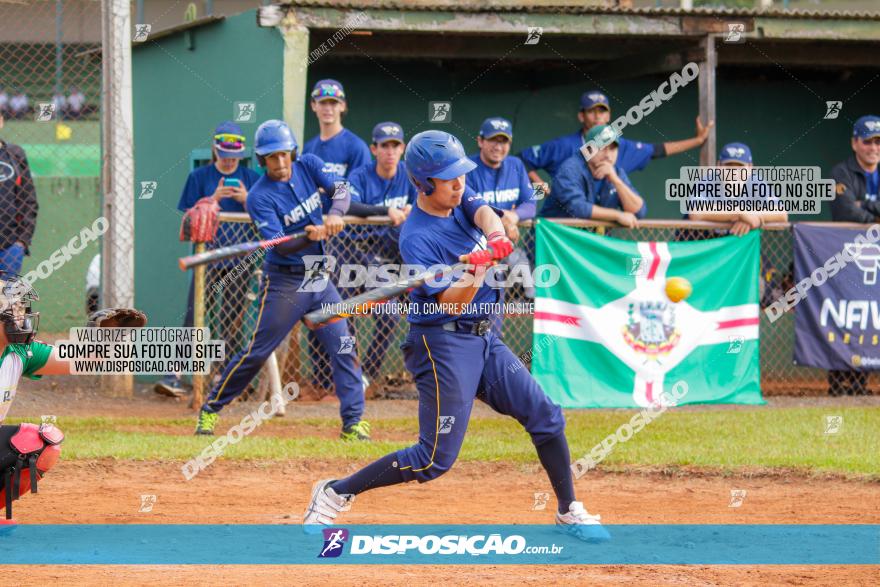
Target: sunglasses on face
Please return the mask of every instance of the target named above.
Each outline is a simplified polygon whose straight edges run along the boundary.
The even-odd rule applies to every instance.
[[[872,137],[874,138],[860,140],[862,141],[860,142],[865,145],[880,146],[880,137]]]

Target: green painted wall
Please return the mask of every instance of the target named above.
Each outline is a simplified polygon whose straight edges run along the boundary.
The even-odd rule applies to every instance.
[[[344,124],[367,140],[373,124],[390,119],[402,124],[408,136],[433,127],[455,133],[469,149],[476,149],[476,135],[480,124],[486,116],[499,115],[512,119],[515,129],[513,152],[575,130],[579,96],[584,91],[596,87],[578,70],[547,69],[526,65],[515,68],[473,66],[466,63],[382,62],[384,70],[370,60],[354,63],[321,58],[309,71],[309,85],[324,77],[334,77],[344,83],[351,110]],[[728,142],[743,141],[750,145],[758,165],[821,165],[824,174],[850,153],[849,140],[853,122],[864,113],[880,113],[873,92],[863,88],[880,70],[861,73],[840,82],[840,75],[793,70],[789,73],[720,69],[717,96],[719,147]],[[649,143],[693,137],[698,106],[696,80],[638,124],[623,131],[626,137]],[[648,200],[650,218],[681,218],[676,204],[664,200],[664,179],[678,175],[679,166],[698,164],[699,151],[654,161],[646,170],[632,174],[631,180]],[[603,84],[612,102],[612,117],[623,112],[662,82],[664,75]],[[447,100],[453,95],[452,124],[429,124],[428,101]],[[823,120],[826,100],[845,100],[842,115],[836,120]],[[314,135],[318,129],[314,116],[307,117],[306,138]],[[827,211],[820,216],[802,217],[813,220],[829,218]]]
[[[190,150],[209,147],[216,123],[234,118],[234,102],[256,102],[256,118],[250,123],[240,123],[245,134],[250,140],[260,121],[270,118],[282,118],[282,38],[276,30],[256,28],[254,11],[230,17],[223,21],[135,47],[133,51],[133,75],[136,197],[141,181],[158,181],[158,189],[152,199],[135,201],[136,245],[135,253],[137,305],[149,314],[152,325],[180,325],[183,319],[190,276],[177,269],[177,258],[189,253],[190,247],[178,239],[181,216],[176,207],[189,170]],[[190,35],[194,44],[193,50],[187,49]]]

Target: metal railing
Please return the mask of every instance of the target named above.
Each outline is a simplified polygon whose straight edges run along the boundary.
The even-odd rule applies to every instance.
[[[213,337],[228,340],[227,358],[249,342],[256,320],[256,302],[261,274],[262,257],[251,257],[206,268],[203,284],[197,277],[195,295],[204,305],[204,316],[196,315],[196,326],[209,325]],[[361,362],[371,382],[370,395],[374,397],[406,397],[414,393],[411,379],[405,368],[399,346],[407,331],[404,316],[397,319],[371,315],[349,319],[349,325],[356,339]],[[764,395],[820,395],[827,391],[827,376],[824,370],[799,366],[793,364],[794,316],[790,311],[772,324],[761,311],[760,338],[761,385]],[[303,389],[303,397],[319,398],[332,392],[330,366],[324,361],[307,329],[301,325],[293,330],[275,352],[283,381],[297,380]],[[730,227],[725,223],[672,220],[642,220],[637,228],[627,229],[613,223],[575,219],[556,219],[558,223],[625,240],[644,241],[689,241],[713,238]],[[790,223],[765,224],[761,245],[760,291],[760,304],[763,309],[794,285],[792,233]],[[347,232],[327,241],[327,254],[335,256],[338,263],[360,263],[376,254],[388,256],[368,227],[389,225],[387,217],[358,218],[346,216]],[[508,314],[503,317],[502,338],[517,356],[529,358],[532,341],[532,316],[528,314]],[[221,213],[220,219],[241,241],[258,239],[257,234],[246,214]],[[530,221],[521,224],[518,248],[534,252],[534,224]],[[516,284],[506,291],[505,302],[531,302],[522,287]],[[360,292],[352,288],[339,288],[343,300]],[[224,365],[215,364],[207,384],[220,373]],[[833,223],[836,228],[866,228],[857,224]],[[876,376],[869,377],[869,386],[876,391],[879,386]],[[254,387],[261,390],[268,384],[257,381]]]

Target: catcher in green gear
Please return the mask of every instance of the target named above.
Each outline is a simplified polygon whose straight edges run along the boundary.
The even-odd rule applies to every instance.
[[[52,424],[44,423],[38,426],[34,424],[2,425],[14,399],[20,378],[40,379],[44,375],[69,375],[71,362],[58,359],[53,346],[35,340],[39,319],[39,312],[33,312],[32,303],[40,300],[36,291],[16,274],[0,271],[0,511],[5,510],[5,519],[0,519],[0,529],[15,523],[12,519],[12,502],[29,491],[36,493],[38,481],[54,466],[60,455],[60,445],[63,439],[63,433]],[[130,309],[106,309],[93,313],[89,318],[88,327],[143,327],[147,320],[143,313]]]

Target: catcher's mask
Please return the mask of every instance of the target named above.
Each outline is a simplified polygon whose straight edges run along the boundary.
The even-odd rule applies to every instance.
[[[39,318],[39,312],[32,312],[31,303],[40,299],[36,291],[17,274],[4,271],[0,271],[0,317],[8,343],[13,344],[27,344],[33,341],[38,328]]]

